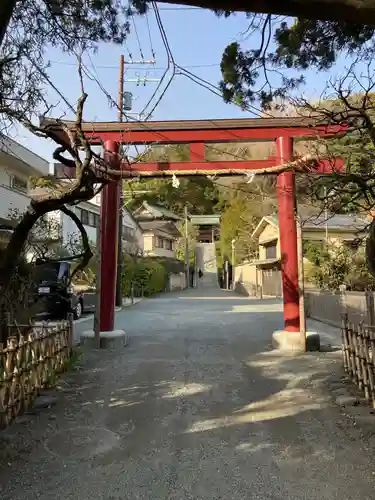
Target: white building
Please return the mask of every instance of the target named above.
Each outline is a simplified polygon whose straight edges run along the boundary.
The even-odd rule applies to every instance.
[[[97,230],[100,220],[100,214],[101,194],[99,194],[89,201],[80,203],[76,206],[70,208],[80,219],[84,226],[90,240],[95,246],[97,239]],[[143,235],[142,230],[139,224],[133,217],[131,213],[124,207],[123,210],[123,228],[122,232],[123,248],[124,252],[136,255],[143,253]],[[80,237],[80,233],[73,220],[66,215],[60,212],[56,212],[50,215],[50,216],[59,222],[61,229],[61,236],[63,244],[67,244],[71,241],[76,240]],[[55,163],[52,166],[52,170],[57,176],[61,176],[59,172],[64,172],[63,164]]]
[[[181,218],[172,212],[161,206],[151,204],[145,201],[133,214],[140,226],[143,232],[143,240],[144,254],[148,256],[163,257],[174,259],[176,256],[176,249],[178,240],[182,236],[177,226]]]
[[[12,139],[0,135],[0,244],[5,245],[9,239],[10,231],[15,223],[14,219],[25,211],[30,201],[28,190],[31,177],[41,177],[50,174],[50,164],[45,160]],[[75,235],[80,239],[80,234],[71,218],[60,212],[52,212],[46,217],[52,222],[50,228],[42,224],[43,235],[37,228],[34,232],[34,240],[53,243],[55,245],[67,245]],[[96,198],[71,208],[79,217],[83,223],[91,242],[95,245],[97,237],[97,229],[100,218],[100,194]],[[124,209],[123,216],[123,243],[124,251],[131,253],[143,253],[143,237],[141,228],[130,212]],[[56,164],[52,164],[53,171]]]
[[[100,194],[89,201],[80,203],[76,206],[70,208],[79,218],[83,224],[87,233],[89,239],[95,246],[97,239],[97,232],[100,221]],[[139,225],[128,210],[124,207],[123,212],[123,229],[122,233],[123,249],[126,253],[137,255],[143,252],[143,236],[142,231]],[[55,212],[50,216],[58,221],[61,228],[61,233],[62,243],[65,245],[80,238],[80,233],[73,220],[66,215],[60,212]]]
[[[5,229],[14,226],[14,219],[25,211],[30,201],[28,194],[29,177],[38,177],[47,175],[49,172],[49,163],[45,160],[10,138],[0,135],[0,213],[1,225],[0,240],[3,245],[8,241],[10,232]]]

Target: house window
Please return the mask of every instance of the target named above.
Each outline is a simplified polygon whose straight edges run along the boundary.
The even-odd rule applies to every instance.
[[[163,238],[159,237],[156,237],[155,240],[155,247],[158,248],[163,248]]]
[[[127,226],[124,225],[123,228],[123,239],[131,242],[135,235],[135,232],[134,228]]]
[[[95,226],[97,228],[101,227],[100,226],[100,215],[98,214],[94,214]]]
[[[89,212],[88,215],[88,225],[92,227],[95,227],[95,215],[97,215],[92,212]]]
[[[277,256],[277,249],[276,244],[272,244],[274,245],[270,245],[266,246],[266,258],[269,259],[276,258]]]
[[[164,249],[171,250],[173,250],[173,244],[172,240],[166,239],[164,241]]]
[[[27,191],[28,187],[27,181],[15,175],[12,175],[10,179],[10,184],[13,189],[16,189],[22,191]]]
[[[81,220],[82,224],[87,225],[89,224],[89,212],[87,210],[83,209],[81,209]]]
[[[352,250],[358,250],[362,242],[361,243],[361,239],[357,238],[353,240],[344,240],[343,243],[344,246]]]

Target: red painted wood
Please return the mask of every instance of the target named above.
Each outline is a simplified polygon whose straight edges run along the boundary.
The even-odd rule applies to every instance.
[[[126,144],[149,144],[154,143],[159,144],[217,142],[215,143],[254,140],[275,140],[282,135],[286,137],[313,137],[317,136],[322,137],[332,136],[343,131],[343,127],[338,126],[322,127],[311,127],[299,128],[295,127],[263,128],[257,128],[225,129],[219,128],[195,130],[164,130],[162,131],[152,130],[151,126],[146,123],[144,129],[120,132],[116,131],[112,131],[90,132],[85,135],[92,145],[101,145],[103,141],[117,141]]]
[[[190,161],[200,161],[205,159],[205,145],[202,141],[202,143],[192,143],[189,145],[190,155]]]
[[[277,175],[277,185],[276,189],[278,204],[278,210],[279,232],[282,264],[282,276],[285,330],[294,332],[299,331],[300,327],[299,297],[298,284],[298,265],[297,236],[295,212],[295,174],[292,172],[285,172]],[[276,142],[276,148],[279,163],[286,162],[293,159],[293,139],[289,137],[279,137]]]
[[[111,331],[114,329],[115,293],[117,266],[117,247],[118,225],[119,196],[118,183],[113,181],[107,184],[102,191],[101,200],[101,265],[100,270],[101,276],[100,299],[100,332]],[[115,169],[119,168],[119,163],[116,156],[113,153],[117,154],[119,145],[113,141],[107,141],[105,144],[105,158],[110,163],[110,168]]]

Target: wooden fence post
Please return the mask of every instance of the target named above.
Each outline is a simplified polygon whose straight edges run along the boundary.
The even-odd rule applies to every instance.
[[[350,373],[350,357],[349,350],[348,329],[348,318],[346,313],[345,313],[343,314],[342,315],[342,325],[341,329],[342,337],[342,350],[343,356],[344,368],[347,373]]]
[[[374,296],[372,291],[367,291],[365,292],[366,300],[366,311],[367,321],[369,326],[375,326],[375,321],[374,300]]]
[[[70,356],[72,351],[73,345],[73,330],[74,326],[73,319],[74,318],[72,313],[69,313],[67,317],[69,331],[68,344],[68,345]]]
[[[340,294],[340,299],[342,308],[342,312],[347,313],[347,300],[346,289],[346,285],[341,285],[339,286]]]

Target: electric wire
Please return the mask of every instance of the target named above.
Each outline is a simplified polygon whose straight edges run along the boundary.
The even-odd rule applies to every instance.
[[[25,53],[21,50],[21,54],[22,52],[26,58],[37,71],[47,82],[50,86],[58,95],[64,102],[73,113],[76,113],[76,110],[59,88],[54,84],[46,72],[40,68],[40,67],[32,57]],[[16,44],[16,40],[12,38],[12,37],[9,33],[9,38],[11,39],[14,44]]]
[[[191,80],[207,89],[216,95],[221,96],[220,89],[209,82],[201,78],[175,63],[167,37],[158,10],[156,3],[152,2],[156,18],[168,56],[168,61],[172,62],[174,71],[172,76],[163,92],[149,114],[148,117],[160,102],[171,83],[175,75],[176,67],[184,76],[188,76]],[[82,68],[86,75],[97,83],[99,87],[106,96],[113,106],[118,107],[117,103],[101,83],[91,57],[89,56],[92,65],[97,77],[93,76],[86,66],[82,63]],[[48,76],[43,73],[42,74],[51,85],[73,112],[75,112],[73,107],[51,81]],[[242,160],[246,160],[246,158],[235,154],[231,152],[225,152],[231,156]],[[157,131],[157,135],[163,139],[168,139],[168,137]],[[144,127],[150,129],[143,121],[137,121]],[[224,153],[220,149],[210,146],[212,149]],[[43,71],[32,61],[31,61],[40,72]],[[222,185],[223,189],[229,186]],[[245,192],[250,193],[247,189]],[[141,47],[139,43],[140,50],[141,52]],[[137,32],[137,38],[139,38]]]
[[[163,91],[152,108],[147,114],[144,120],[148,120],[152,115],[152,114],[163,98],[165,94],[170,86],[175,76],[176,72],[176,66],[175,62],[167,37],[165,30],[164,30],[160,15],[156,1],[151,3],[155,17],[161,36],[163,43],[167,56],[168,64],[166,69],[158,85],[155,89],[149,100],[143,108],[141,112],[141,116],[144,115],[147,109],[157,94],[160,88],[170,69],[172,69],[172,74],[169,79]]]
[[[145,59],[143,53],[139,36],[137,28],[134,17],[133,13],[131,11],[131,15],[130,13],[132,19],[134,30],[138,44],[139,49],[142,61],[143,60]]]
[[[220,66],[220,63],[206,63],[208,64],[186,65],[181,65],[182,68],[197,69],[203,68],[218,67]],[[65,66],[76,66],[76,62],[49,60],[53,64]],[[118,66],[112,65],[106,65],[96,64],[96,68],[101,69],[107,69],[118,70]],[[132,65],[132,69],[139,70],[146,70],[145,66],[138,66],[136,64]],[[152,71],[165,71],[165,67],[152,67]],[[132,56],[129,52],[129,59],[133,60]]]
[[[150,27],[149,20],[148,11],[146,11],[146,15],[145,13],[149,38],[151,53],[154,60],[155,60],[156,56],[153,45],[152,40]]]

